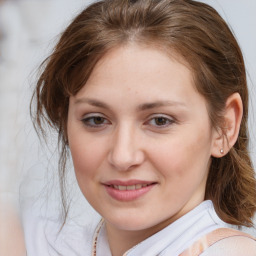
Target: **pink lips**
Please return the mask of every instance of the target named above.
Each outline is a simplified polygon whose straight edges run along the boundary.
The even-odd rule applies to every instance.
[[[107,182],[103,184],[105,187],[108,194],[113,198],[119,201],[131,201],[139,198],[151,190],[156,183],[154,182],[138,180],[133,180],[123,181],[117,180],[113,180]]]

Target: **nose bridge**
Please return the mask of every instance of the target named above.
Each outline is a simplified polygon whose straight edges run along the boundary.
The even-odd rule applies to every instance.
[[[109,155],[109,160],[112,165],[118,170],[125,171],[129,169],[133,166],[139,165],[143,160],[143,154],[139,139],[135,137],[137,137],[137,133],[136,129],[133,125],[126,123],[118,125],[113,135],[112,143],[111,148]]]

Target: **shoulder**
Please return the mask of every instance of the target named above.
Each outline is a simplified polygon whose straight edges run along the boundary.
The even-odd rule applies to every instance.
[[[217,256],[215,255],[222,256],[245,256],[243,255],[250,256],[256,256],[256,241],[250,238],[243,236],[232,236],[234,237],[229,237],[221,240],[217,242],[206,250],[205,252],[200,255],[203,256]]]

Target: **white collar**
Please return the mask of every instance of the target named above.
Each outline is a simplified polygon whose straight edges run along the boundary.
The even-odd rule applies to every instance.
[[[162,230],[138,244],[126,252],[124,255],[131,256],[140,256],[145,255],[149,256],[164,255],[178,255],[185,250],[188,246],[201,237],[205,234],[210,232],[220,227],[225,227],[227,226],[217,215],[214,209],[212,202],[208,200],[203,202],[191,211],[186,214]],[[108,242],[105,225],[103,223],[99,231],[97,243],[97,256],[111,256],[111,253]]]

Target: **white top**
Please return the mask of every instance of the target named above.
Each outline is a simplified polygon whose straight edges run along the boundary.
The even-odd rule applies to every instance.
[[[202,236],[218,228],[227,227],[229,226],[217,216],[211,201],[204,201],[194,209],[182,217],[159,232],[140,243],[128,251],[127,256],[165,256],[177,256]],[[65,225],[62,231],[58,235],[59,224],[53,221],[40,219],[34,219],[33,222],[29,221],[29,225],[25,225],[25,237],[28,256],[44,256],[48,255],[53,256],[61,255],[66,256],[91,256],[93,236],[97,223],[93,223],[85,227],[74,225]],[[103,225],[99,234],[97,248],[97,256],[112,256],[107,242],[105,226]],[[208,250],[201,255],[203,256],[208,256]]]

